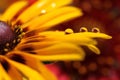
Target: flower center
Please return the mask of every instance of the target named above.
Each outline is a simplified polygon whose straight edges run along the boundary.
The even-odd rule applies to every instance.
[[[14,30],[11,29],[11,25],[10,25],[3,21],[0,21],[0,55],[3,55],[7,53],[7,52],[12,50],[21,40],[21,34],[23,33],[20,27],[19,26],[15,26]]]

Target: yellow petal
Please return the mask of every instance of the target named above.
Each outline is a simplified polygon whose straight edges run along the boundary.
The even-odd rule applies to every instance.
[[[73,44],[67,43],[59,43],[55,44],[51,46],[43,48],[36,50],[32,51],[35,52],[40,55],[51,55],[62,54],[66,54],[66,53],[70,54],[74,53],[78,53],[82,56],[84,57],[85,55],[83,51],[83,49],[82,51],[80,47]]]
[[[77,45],[91,44],[97,45],[96,44],[98,43],[96,41],[91,38],[85,36],[81,33],[77,34],[79,33],[74,33],[66,35],[65,32],[61,32],[57,31],[56,32],[54,31],[50,31],[46,32],[48,31],[40,33],[39,34],[39,35],[46,36],[46,39],[54,41],[60,41],[64,42],[73,43]],[[80,36],[80,34],[81,34],[81,35]],[[59,37],[58,38],[58,36],[59,36]]]
[[[85,36],[91,38],[100,38],[107,39],[111,39],[112,37],[104,33],[100,33],[88,32],[80,32],[82,33],[78,33],[78,35],[83,36]]]
[[[57,80],[55,76],[55,75],[52,74],[41,62],[37,59],[31,56],[23,55],[26,54],[30,54],[28,53],[27,53],[19,51],[14,51],[6,55],[9,57],[9,56],[13,56],[14,54],[17,55],[15,54],[22,56],[25,60],[25,64],[35,70],[39,72],[39,74],[40,74],[46,79],[44,80],[49,80],[49,79],[53,80]]]
[[[43,45],[45,44],[41,45],[42,42],[38,42],[40,43],[33,43],[22,45],[17,47],[16,50],[27,51],[25,52],[29,52],[33,53],[31,52],[41,55],[49,55],[64,54],[68,54],[77,53],[82,56],[84,57],[85,55],[82,49],[81,49],[77,46],[73,44],[60,42],[56,43],[55,43],[51,45],[48,44],[48,46]],[[46,43],[48,42],[43,42]],[[50,43],[52,43],[51,41]]]
[[[38,72],[34,70],[29,67],[28,67],[23,64],[13,61],[9,59],[5,58],[10,64],[15,66],[18,70],[24,74],[25,76],[26,77],[30,80],[46,80],[42,77],[44,76],[41,76]]]
[[[75,44],[79,44],[79,45],[87,43],[85,44],[92,44],[96,45],[98,43],[93,39],[97,38],[104,39],[111,39],[112,37],[106,34],[102,33],[98,33],[88,32],[74,33],[68,34],[66,36],[65,32],[59,31],[54,32],[56,31],[45,31],[47,32],[43,32],[39,33],[39,35],[46,36],[46,38],[59,41],[63,41],[70,42]]]
[[[11,80],[9,76],[0,63],[0,80]],[[1,58],[1,57],[0,56],[0,58]]]
[[[51,27],[52,26],[54,26],[62,22],[66,22],[65,21],[73,19],[83,14],[80,14],[80,11],[76,12],[78,11],[75,12],[75,11],[71,12],[67,13],[69,14],[63,14],[63,15],[53,19],[49,21],[42,25],[40,26],[43,27],[43,30]]]
[[[8,21],[10,21],[20,10],[28,4],[26,0],[25,0],[20,1],[22,0],[16,2],[8,8],[3,15],[2,14],[1,20]]]
[[[78,9],[74,7],[61,7],[63,8],[55,9],[54,11],[47,13],[44,15],[39,16],[34,19],[33,19],[27,23],[21,26],[22,28],[26,28],[27,27],[29,31],[33,30],[38,29],[42,31],[51,27],[54,25],[55,25],[64,21],[69,20],[82,15],[81,11]],[[49,22],[51,22],[51,24],[49,25]],[[50,26],[44,26],[44,25],[48,25]],[[55,22],[53,21],[56,20]],[[64,15],[64,19],[63,17]],[[52,23],[53,22],[55,23]]]
[[[92,45],[87,45],[88,48],[92,51],[97,54],[100,54],[100,51],[96,46]]]
[[[32,56],[42,61],[64,61],[69,60],[73,61],[78,60],[83,60],[85,58],[78,53],[71,53],[73,54],[65,53],[67,54],[63,54],[49,55],[38,55],[40,56],[36,55]]]
[[[41,13],[43,13],[44,14],[54,10],[61,7],[66,6],[68,6],[71,2],[72,4],[72,0],[49,0],[49,3],[42,8]]]
[[[22,43],[18,45],[15,49],[18,50],[24,50],[25,48],[29,49],[28,48],[30,49],[31,47],[31,50],[36,50],[47,47],[51,46],[51,45],[59,43],[60,42],[54,41],[40,41],[42,42],[37,42],[23,43],[22,45]]]
[[[52,11],[57,8],[70,4],[72,1],[73,0],[41,0],[37,1],[31,6],[22,13],[17,20],[19,20],[24,23],[33,18],[36,16],[46,13],[50,11]]]
[[[12,79],[13,80],[22,80],[22,76],[23,77],[20,73],[14,66],[10,65],[10,70],[9,68],[8,73]]]
[[[22,55],[30,57],[33,57],[40,60],[41,61],[53,61],[62,60],[60,61],[69,60],[74,60],[72,61],[77,60],[83,60],[85,56],[82,56],[86,54],[84,52],[81,48],[81,53],[74,53],[74,52],[70,54],[69,53],[63,54],[47,55],[39,55],[31,54],[27,54],[24,52],[22,52]],[[20,54],[20,52],[17,53]],[[81,54],[82,54],[82,55],[81,56]]]
[[[36,16],[38,15],[36,14],[40,14],[40,12],[43,6],[45,6],[46,3],[51,2],[48,0],[42,0],[38,1],[34,3],[23,12],[20,14],[16,21],[16,22],[20,20],[23,24],[24,23],[31,19],[32,18]],[[28,15],[28,13],[29,13],[29,14]]]

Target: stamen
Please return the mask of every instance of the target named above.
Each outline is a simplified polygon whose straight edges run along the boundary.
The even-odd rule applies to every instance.
[[[8,43],[6,43],[6,47],[9,47],[11,45]]]
[[[10,51],[6,48],[3,50],[6,52]]]
[[[16,40],[13,40],[14,45],[16,42]]]

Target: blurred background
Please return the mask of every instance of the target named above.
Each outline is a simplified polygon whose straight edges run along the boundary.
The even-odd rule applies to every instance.
[[[62,62],[62,61],[54,63],[48,64],[45,65],[60,79],[58,80],[120,80],[120,0],[74,0],[73,4],[70,4],[81,9],[83,9],[82,10],[84,14],[83,16],[68,22],[63,23],[58,25],[53,29],[65,30],[65,29],[70,27],[71,28],[76,32],[79,32],[80,27],[87,27],[90,32],[92,28],[97,27],[101,30],[100,31],[108,34],[112,36],[113,38],[110,40],[100,40],[98,39],[99,44],[98,45],[101,51],[101,55],[97,55],[93,53],[84,47],[83,47],[85,50],[87,55],[85,60],[83,61],[66,61]],[[2,14],[7,7],[14,2],[18,0],[0,0],[0,13]],[[28,1],[32,2],[35,0],[30,0]]]

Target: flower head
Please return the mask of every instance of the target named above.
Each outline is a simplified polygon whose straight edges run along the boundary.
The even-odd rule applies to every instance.
[[[71,29],[67,29],[64,31],[48,31],[46,30],[60,23],[64,22],[82,15],[82,13],[79,9],[69,5],[72,1],[73,0],[38,0],[31,4],[26,0],[22,0],[24,1],[18,1],[8,8],[4,14],[0,17],[0,73],[0,80],[22,80],[23,77],[30,80],[47,80],[51,79],[52,80],[56,80],[56,79],[44,66],[42,62],[39,61],[46,61],[67,60],[83,60],[85,56],[84,50],[79,46],[86,46],[91,50],[98,54],[100,53],[99,49],[94,45],[98,44],[94,38],[98,38],[109,39],[112,37],[103,33],[93,33],[96,32],[96,29],[93,30],[93,32],[86,32],[85,28],[81,29],[82,32],[78,33],[74,33]]]

